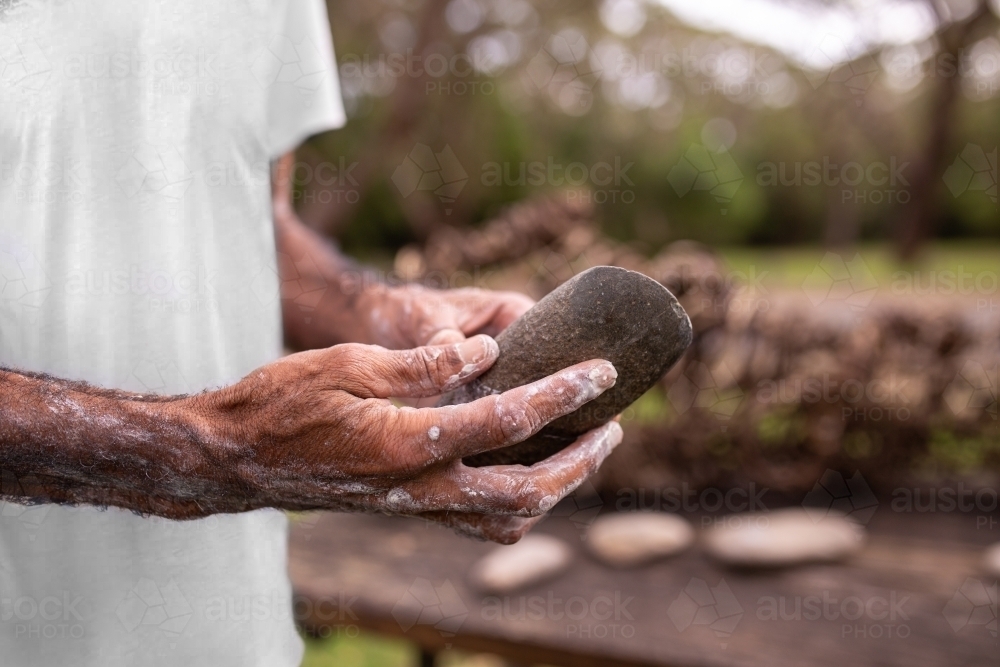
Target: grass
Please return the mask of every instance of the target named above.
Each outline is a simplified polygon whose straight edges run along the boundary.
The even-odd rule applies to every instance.
[[[415,647],[406,643],[370,634],[359,634],[353,637],[344,636],[321,639],[305,638],[306,651],[301,667],[414,667],[418,665],[419,655]]]
[[[858,253],[881,288],[890,289],[900,278],[899,272],[918,273],[919,285],[946,271],[993,275],[1000,272],[1000,243],[936,243],[916,262],[908,265],[899,262],[889,245],[864,245],[840,254],[848,261]],[[306,637],[306,652],[302,667],[417,667],[420,657],[416,647],[406,642],[365,633],[350,637],[342,636],[319,640]],[[730,270],[748,276],[763,276],[761,282],[767,289],[800,288],[827,252],[818,247],[764,248],[733,247],[720,249],[720,253]],[[950,434],[937,433],[931,446],[965,468],[975,467],[985,454],[999,445],[993,439],[988,442],[972,439],[958,441]],[[623,416],[624,422],[649,423],[661,420],[665,398],[661,389],[655,388],[633,405]],[[493,656],[465,654],[449,650],[441,655],[437,663],[443,667],[501,667],[504,663]],[[798,425],[774,418],[761,424],[763,439],[773,446],[780,446]],[[850,443],[861,451],[868,451],[870,443]]]
[[[900,272],[910,273],[919,272],[918,285],[932,284],[936,275],[940,281],[945,271],[996,276],[1000,270],[1000,243],[986,241],[977,243],[963,242],[938,242],[928,247],[916,261],[911,263],[900,262],[892,247],[886,244],[864,244],[852,249],[838,251],[846,261],[859,254],[881,288],[890,288],[901,279]],[[801,287],[828,251],[820,247],[780,247],[770,248],[748,247],[730,247],[717,249],[730,270],[748,276],[760,276],[766,272],[761,280],[766,288]]]
[[[356,633],[352,631],[350,636],[340,636],[323,639],[304,638],[306,649],[302,667],[419,667],[419,653],[416,647],[406,642],[367,633]],[[457,651],[443,651],[437,658],[437,667],[505,667],[507,663],[498,657],[486,654],[470,654]]]

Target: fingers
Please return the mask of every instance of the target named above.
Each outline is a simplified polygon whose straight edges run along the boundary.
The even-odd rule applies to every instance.
[[[418,516],[433,522],[450,527],[458,532],[467,536],[483,540],[487,540],[506,545],[516,543],[536,524],[544,517],[536,517],[526,518],[510,516],[485,515],[457,512],[428,512]]]
[[[472,288],[465,288],[436,294],[438,299],[425,300],[420,304],[424,311],[416,326],[415,339],[418,344],[435,345],[460,342],[468,335],[478,333],[493,336],[497,335],[534,305],[534,301],[524,295],[514,292],[497,292]]]
[[[492,295],[500,304],[489,321],[474,330],[488,335],[496,336],[516,320],[534,305],[534,301],[527,296],[514,292],[499,292]]]
[[[486,336],[477,336],[456,344],[423,347],[410,350],[393,351],[376,346],[342,345],[331,349],[336,383],[338,387],[360,398],[417,397],[438,395],[454,389],[484,372],[494,363],[499,353],[496,341]]]
[[[399,488],[387,501],[389,511],[408,512],[427,510],[445,510],[454,512],[529,517],[539,517],[547,512],[597,470],[606,458],[622,440],[622,430],[618,422],[610,422],[580,437],[577,441],[548,459],[532,466],[493,466],[473,468],[457,463],[445,470]]]
[[[465,340],[466,336],[462,331],[455,329],[443,329],[438,331],[428,340],[427,345],[433,346],[437,345],[456,344]]]
[[[461,405],[399,412],[396,416],[399,430],[410,435],[414,443],[422,444],[429,460],[456,459],[518,443],[528,438],[553,420],[570,413],[595,398],[615,384],[617,373],[610,361],[592,360],[571,367],[527,385]]]

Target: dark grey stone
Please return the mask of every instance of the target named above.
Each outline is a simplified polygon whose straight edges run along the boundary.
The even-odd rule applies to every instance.
[[[496,338],[500,352],[497,363],[480,378],[442,398],[438,405],[461,404],[533,382],[572,365],[595,358],[610,360],[618,372],[616,385],[578,410],[551,423],[536,435],[519,444],[465,458],[466,464],[477,466],[511,464],[531,465],[556,453],[580,435],[609,421],[650,389],[682,355],[693,339],[690,319],[675,297],[658,282],[642,274],[615,267],[601,266],[592,268],[574,277],[546,296]]]

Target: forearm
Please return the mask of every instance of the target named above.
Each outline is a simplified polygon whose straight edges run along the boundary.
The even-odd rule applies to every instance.
[[[334,244],[304,225],[291,213],[276,216],[275,223],[280,277],[283,285],[282,314],[286,344],[295,350],[317,349],[347,342],[375,343],[371,325],[372,306],[380,291],[385,289],[374,271],[341,254]]]
[[[15,502],[48,502],[115,506],[139,512],[179,519],[252,509],[249,499],[236,491],[242,484],[225,473],[218,454],[226,450],[213,440],[212,431],[194,414],[181,408],[182,398],[143,395],[97,389],[84,384],[0,369],[0,498]]]

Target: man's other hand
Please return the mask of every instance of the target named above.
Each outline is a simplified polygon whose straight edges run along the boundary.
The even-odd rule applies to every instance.
[[[372,339],[379,344],[392,349],[404,349],[427,345],[437,345],[460,342],[468,336],[479,334],[495,336],[530,308],[534,302],[526,296],[515,292],[496,291],[474,288],[435,290],[414,284],[373,290],[366,295],[364,309],[369,320]]]

